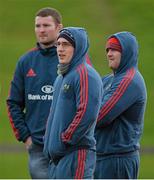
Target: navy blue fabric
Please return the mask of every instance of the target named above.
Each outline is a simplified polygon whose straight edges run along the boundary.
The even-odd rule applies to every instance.
[[[106,156],[102,157],[97,156],[97,161],[94,175],[95,179],[137,179],[138,175],[138,169],[140,161],[139,153],[138,152],[134,152],[134,153],[125,154],[120,156],[121,155],[113,156]]]
[[[140,139],[143,132],[144,122],[144,115],[146,106],[147,96],[146,88],[144,80],[141,74],[138,69],[138,44],[134,35],[128,32],[121,32],[110,36],[114,36],[120,41],[122,48],[122,53],[120,65],[118,69],[114,73],[103,78],[102,81],[104,85],[104,94],[98,118],[95,132],[95,136],[97,143],[96,150],[97,148],[97,155],[102,156],[110,156],[128,152],[132,152],[140,148]]]
[[[57,165],[54,169],[54,174],[53,171],[53,163],[51,166],[49,173],[49,178],[52,179],[93,179],[94,172],[96,161],[96,152],[90,150],[86,150],[82,149],[80,150],[74,151],[70,153],[65,156],[59,161]],[[85,155],[84,153],[85,151]]]
[[[147,97],[145,84],[142,76],[139,71],[137,67],[137,61],[136,52],[138,52],[138,46],[134,36],[130,33],[126,32],[122,32],[115,35],[122,44],[122,57],[120,65],[116,73],[103,78],[103,84],[108,87],[104,89],[104,94],[99,115],[97,122],[97,126],[95,136],[97,140],[97,153],[106,154],[123,152],[127,152],[139,149],[139,141],[143,131],[144,117],[145,108],[146,104],[146,99]],[[129,59],[131,62],[130,64]]]
[[[71,61],[70,68],[64,76],[60,75],[57,78],[54,85],[54,95],[50,113],[49,115],[45,137],[44,153],[52,159],[55,159],[59,157],[64,156],[70,152],[79,149],[84,148],[91,149],[95,149],[95,145],[96,143],[94,137],[94,131],[99,110],[103,91],[102,88],[102,82],[100,77],[96,71],[90,66],[85,62],[86,54],[89,46],[88,41],[87,35],[85,30],[81,28],[75,28],[71,27],[66,29],[74,36],[76,47]]]
[[[43,137],[45,132],[45,128],[48,115],[53,96],[53,84],[57,76],[57,68],[58,60],[57,56],[56,47],[52,47],[47,49],[42,49],[38,43],[38,47],[28,52],[20,58],[17,64],[15,72],[13,79],[11,83],[11,87],[9,96],[7,100],[8,108],[11,124],[17,139],[24,142],[28,136],[32,136],[33,143],[43,145]]]

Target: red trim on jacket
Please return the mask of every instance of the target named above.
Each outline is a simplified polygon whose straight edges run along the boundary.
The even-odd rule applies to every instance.
[[[28,51],[28,52],[40,50],[39,49],[38,47],[34,47],[29,50]]]
[[[14,124],[13,121],[11,114],[9,110],[9,106],[7,105],[8,112],[8,116],[10,121],[11,126],[15,135],[15,136],[17,139],[18,140],[20,136],[19,137],[19,133],[18,129],[16,129]]]
[[[90,59],[87,53],[86,56],[86,63],[90,65],[91,67],[92,65],[92,64]]]
[[[75,175],[75,179],[83,179],[84,175],[85,166],[86,154],[86,150],[84,149],[82,149],[78,151],[78,162],[76,171]]]
[[[118,86],[116,90],[110,98],[104,105],[101,109],[99,113],[99,115],[97,121],[98,122],[102,119],[103,119],[106,114],[110,111],[119,100],[126,90],[128,86],[132,80],[135,74],[135,69],[133,68],[129,70],[128,70],[126,74]]]
[[[83,117],[86,110],[87,105],[88,101],[88,75],[87,70],[84,64],[80,65],[77,69],[78,72],[80,77],[80,101],[77,111],[76,116],[74,118],[72,122],[69,126],[63,134],[62,132],[62,141],[65,142],[69,141],[72,138],[73,134],[78,127]]]

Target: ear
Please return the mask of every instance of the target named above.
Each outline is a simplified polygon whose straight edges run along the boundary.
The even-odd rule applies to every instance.
[[[63,28],[63,24],[58,24],[58,27],[59,31]]]

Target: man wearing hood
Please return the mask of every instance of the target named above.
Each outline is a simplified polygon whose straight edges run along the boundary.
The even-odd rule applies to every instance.
[[[103,78],[104,93],[99,114],[96,127],[95,134],[97,145],[96,144],[97,160],[95,174],[95,179],[136,179],[138,175],[139,164],[140,160],[139,155],[139,150],[140,146],[139,143],[143,130],[144,118],[144,114],[146,105],[146,101],[147,97],[145,84],[142,76],[139,71],[137,66],[138,52],[138,45],[137,41],[135,37],[132,33],[128,32],[119,32],[109,37],[106,44],[107,60],[108,58],[109,67],[113,70],[113,74],[107,76]]]
[[[57,40],[57,52],[59,60],[58,71],[59,75],[55,81],[54,88],[53,101],[48,119],[47,127],[45,135],[45,139],[44,152],[51,160],[55,165],[54,174],[50,165],[49,168],[49,178],[64,179],[72,178],[71,179],[93,178],[94,169],[96,160],[94,131],[98,114],[100,109],[102,93],[102,84],[101,79],[97,72],[91,66],[86,63],[86,54],[89,46],[88,39],[86,31],[82,28],[71,27],[61,30]]]

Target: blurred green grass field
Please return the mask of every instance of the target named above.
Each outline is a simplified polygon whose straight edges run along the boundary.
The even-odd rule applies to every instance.
[[[153,139],[154,135],[153,111],[154,103],[154,84],[152,80],[154,76],[154,64],[153,46],[154,38],[153,34],[154,30],[154,12],[153,14],[154,6],[154,0],[4,0],[6,1],[0,0],[0,78],[0,145],[11,144],[19,144],[15,139],[11,129],[7,115],[6,103],[5,103],[8,93],[11,79],[13,75],[17,60],[21,55],[30,49],[35,46],[34,23],[34,18],[36,11],[43,7],[49,6],[58,9],[61,13],[63,17],[63,22],[64,26],[82,26],[86,28],[88,32],[90,40],[90,47],[89,52],[93,64],[98,72],[102,75],[110,72],[108,71],[105,53],[105,40],[109,35],[118,31],[131,31],[136,35],[139,42],[140,49],[139,52],[139,68],[143,75],[147,86],[148,94],[148,102],[145,117],[145,122],[144,133],[141,142],[141,147],[154,147]],[[27,155],[25,152],[19,153],[2,153],[0,150],[0,178],[29,178],[27,166]],[[154,160],[154,155],[142,154],[141,159],[140,178],[154,178],[154,173],[152,167]]]

